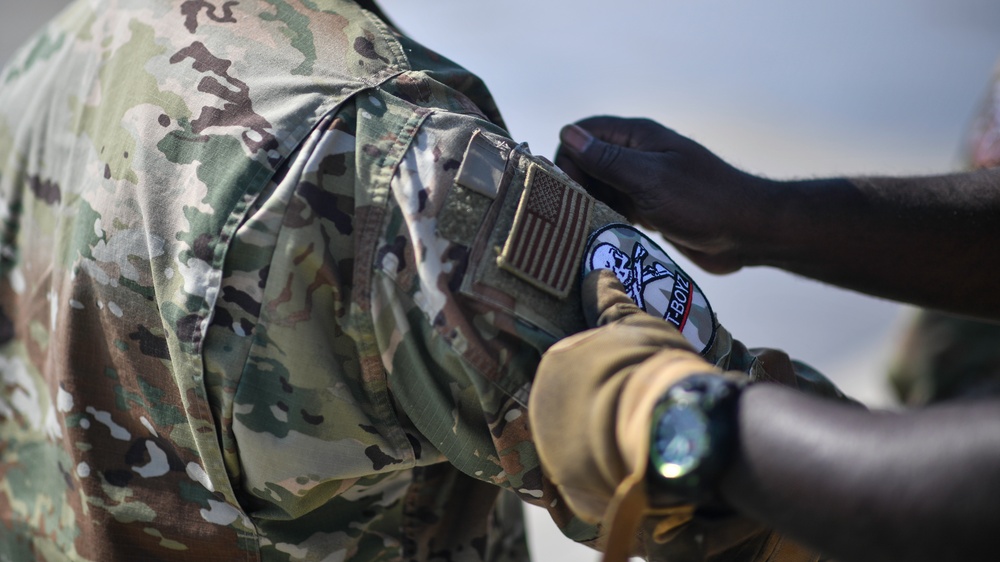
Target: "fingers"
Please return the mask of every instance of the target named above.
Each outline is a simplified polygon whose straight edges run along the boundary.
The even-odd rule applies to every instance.
[[[593,178],[583,171],[567,154],[567,150],[560,147],[555,159],[556,165],[579,184],[593,197],[607,205],[624,216],[631,222],[641,221],[641,217],[637,216],[635,206],[628,194],[620,192],[615,188]]]
[[[578,121],[576,125],[592,136],[604,142],[618,145],[643,152],[661,152],[679,149],[684,142],[684,138],[671,129],[649,119],[633,119],[605,116],[599,116]]]
[[[694,263],[707,272],[718,275],[724,275],[733,273],[740,270],[744,265],[743,257],[735,252],[714,253],[696,250],[680,244],[674,243],[674,247]]]
[[[627,148],[620,144],[603,141],[578,125],[568,125],[561,130],[560,136],[565,153],[576,165],[581,170],[589,176],[620,191],[627,193],[634,191],[633,187],[645,178],[636,174],[638,170],[647,169],[649,165],[643,165],[643,153]]]
[[[568,150],[561,145],[557,149],[554,158],[554,163],[565,173],[582,186],[589,189],[590,179],[584,171],[580,169],[574,160],[568,156]]]
[[[664,180],[662,174],[668,172],[662,157],[665,153],[682,149],[685,139],[673,131],[649,119],[627,119],[612,117],[593,117],[563,128],[560,134],[562,142],[557,154],[556,163],[584,187],[593,196],[611,207],[633,222],[643,222],[643,214],[636,203],[648,204],[647,196],[653,184],[660,185]]]
[[[643,312],[628,295],[613,271],[607,270],[596,270],[587,275],[583,282],[582,291],[583,311],[589,326],[596,327],[605,325],[630,315]]]

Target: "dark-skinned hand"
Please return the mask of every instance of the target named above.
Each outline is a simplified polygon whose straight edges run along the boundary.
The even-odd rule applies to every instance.
[[[700,144],[648,119],[628,119],[613,117],[594,117],[563,128],[555,162],[594,196],[625,216],[632,222],[660,232],[683,253],[705,270],[715,273],[730,273],[747,264],[752,250],[748,245],[749,237],[760,231],[757,223],[768,211],[767,200],[774,182],[743,172],[728,164]]]

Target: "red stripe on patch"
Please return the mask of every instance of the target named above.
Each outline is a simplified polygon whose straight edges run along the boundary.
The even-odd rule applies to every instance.
[[[688,302],[683,317],[680,322],[678,329],[678,331],[683,331],[684,327],[685,327],[689,317],[691,310],[693,306],[693,302],[694,298],[693,291],[689,292]]]

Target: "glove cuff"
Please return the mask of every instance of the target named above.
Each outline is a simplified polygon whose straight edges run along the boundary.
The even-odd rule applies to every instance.
[[[633,548],[638,530],[645,516],[659,518],[656,528],[657,535],[666,535],[686,524],[693,518],[695,505],[679,502],[653,506],[650,502],[651,495],[647,482],[647,469],[649,465],[650,431],[654,407],[664,393],[672,386],[690,375],[702,373],[721,375],[721,371],[714,369],[693,352],[679,349],[666,349],[652,356],[631,373],[620,394],[616,424],[618,446],[627,475],[618,486],[603,518],[604,522],[610,526],[605,547],[605,562],[625,562]]]

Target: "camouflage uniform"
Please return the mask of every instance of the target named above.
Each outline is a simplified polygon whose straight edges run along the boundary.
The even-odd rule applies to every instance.
[[[579,303],[579,267],[588,233],[622,218],[592,199],[553,166],[510,141],[487,90],[475,76],[399,34],[349,0],[78,0],[13,57],[0,80],[0,560],[515,560],[527,558],[518,499],[546,507],[569,538],[594,542],[600,531],[570,514],[540,470],[525,411],[532,375],[544,348],[585,326]],[[709,308],[706,355],[767,378],[755,359],[716,325]]]
[[[918,313],[906,335],[890,371],[890,380],[899,398],[907,405],[918,406],[951,399],[1000,395],[1000,325],[990,322],[983,322],[926,309]],[[973,123],[967,148],[966,160],[968,169],[979,169],[1000,166],[1000,66],[998,66],[991,86],[980,113]]]

